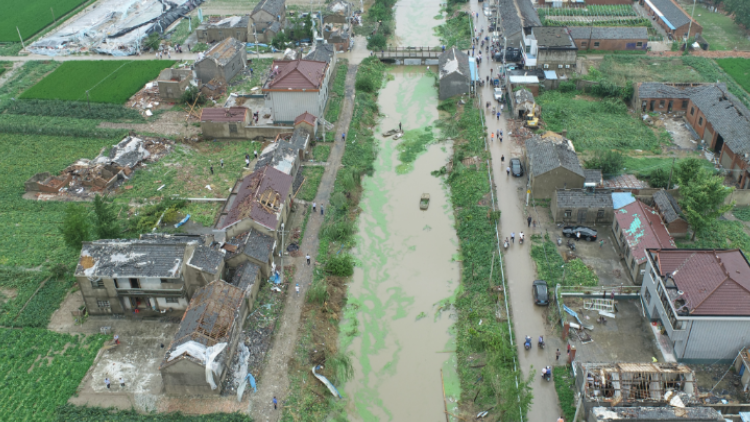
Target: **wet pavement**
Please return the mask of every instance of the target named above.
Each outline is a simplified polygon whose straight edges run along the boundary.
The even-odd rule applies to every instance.
[[[531,292],[531,285],[536,278],[535,264],[530,255],[531,244],[520,245],[517,241],[504,253],[505,275],[510,295],[510,303],[515,344],[519,346],[519,366],[525,377],[531,372],[537,375],[532,378],[533,400],[526,420],[536,422],[555,421],[560,415],[558,400],[553,383],[543,382],[540,375],[543,366],[555,364],[555,351],[558,347],[564,352],[559,363],[565,358],[565,348],[560,340],[546,335],[544,308],[534,305]],[[490,144],[493,176],[499,208],[502,212],[500,224],[500,238],[509,237],[511,232],[524,232],[528,239],[536,230],[527,226],[527,219],[529,215],[524,205],[527,177],[517,178],[506,175],[506,168],[511,158],[521,158],[523,148],[509,138],[507,112],[499,118],[488,119],[488,131],[503,130],[504,142],[495,141]],[[479,15],[477,26],[486,30],[489,22],[482,12],[482,5],[476,1],[472,0],[470,4],[471,10]],[[491,67],[496,69],[499,63],[493,62],[485,58],[479,66],[479,74],[482,79],[489,75]],[[495,103],[488,83],[485,87],[480,88],[482,105],[488,101]],[[526,334],[534,339],[532,349],[527,351],[522,346]],[[546,349],[539,349],[536,344],[539,335],[544,335],[547,343]],[[501,156],[505,156],[505,163],[501,162]],[[485,52],[482,56],[490,56]]]

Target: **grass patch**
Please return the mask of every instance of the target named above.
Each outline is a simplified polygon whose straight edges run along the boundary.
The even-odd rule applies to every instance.
[[[695,68],[707,81],[712,82],[720,81],[726,83],[728,90],[742,101],[746,106],[750,107],[750,95],[737,84],[734,79],[723,71],[715,61],[707,58],[692,56],[684,56],[682,58],[683,62]]]
[[[440,39],[442,45],[444,45],[448,48],[455,46],[461,50],[466,50],[471,48],[471,40],[472,36],[470,18],[466,13],[460,13],[457,17],[446,20],[444,24],[434,28],[434,30]]]
[[[635,55],[617,55],[605,55],[597,69],[605,78],[618,86],[625,86],[629,81],[634,83],[643,81],[684,83],[693,82],[712,82],[694,69],[680,58],[668,58],[646,57]]]
[[[115,104],[99,103],[88,104],[84,102],[53,100],[28,100],[20,99],[7,108],[7,113],[12,114],[36,116],[43,116],[103,120],[114,122],[115,121],[132,121],[143,122],[144,120],[140,113],[134,109]]]
[[[174,61],[158,60],[151,61],[77,61],[65,62],[52,73],[31,88],[25,91],[20,97],[30,99],[54,99],[74,101],[87,101],[87,90],[91,102],[122,104],[149,81],[155,79],[162,70],[172,65]]]
[[[717,59],[716,62],[727,74],[733,78],[735,82],[741,86],[746,92],[750,92],[750,59],[736,58],[727,58],[725,59]]]
[[[239,412],[230,414],[226,413],[217,413],[201,415],[185,415],[179,412],[171,413],[148,414],[144,415],[134,410],[116,410],[97,407],[82,407],[66,404],[57,409],[58,420],[64,421],[92,422],[96,421],[119,422],[204,422],[208,421],[215,422],[252,422],[252,419],[248,416]]]
[[[345,94],[345,82],[348,69],[348,60],[338,60],[341,64],[337,67],[331,92],[330,92],[328,105],[325,114],[325,120],[331,123],[336,123],[340,114]]]
[[[3,6],[4,8],[2,16],[0,16],[0,42],[15,42],[19,41],[17,27],[25,41],[53,22],[53,16],[52,12],[54,11],[54,18],[58,19],[78,6],[87,0],[37,0],[33,1],[15,0],[5,0]]]
[[[673,158],[665,157],[644,157],[640,158],[628,156],[625,156],[624,169],[624,173],[629,174],[633,174],[647,178],[655,171],[664,171],[669,172],[674,162],[675,167],[683,161],[691,157],[680,158],[673,161]],[[708,170],[714,171],[713,165],[707,160],[700,160],[701,164]]]
[[[542,110],[542,117],[548,130],[556,132],[567,130],[567,137],[572,140],[577,151],[603,149],[607,150],[616,149],[635,149],[650,150],[658,147],[660,143],[653,131],[636,117],[628,113],[626,104],[619,100],[610,99],[599,101],[591,101],[575,98],[577,92],[567,93],[562,93],[558,91],[548,91],[537,98]]]
[[[184,17],[177,26],[169,35],[169,40],[173,43],[179,44],[183,44],[186,39],[190,36],[191,32],[196,30],[195,29],[200,25],[200,21],[197,16],[193,16],[190,20]]]
[[[328,158],[330,154],[331,147],[328,145],[316,145],[313,149],[313,160],[320,162],[327,162]]]
[[[273,60],[269,58],[257,58],[252,60],[252,62],[248,67],[253,69],[253,73],[251,77],[246,77],[235,83],[229,83],[233,88],[233,92],[249,94],[253,88],[261,86],[263,82],[263,78],[267,75]],[[255,93],[260,93],[258,89]]]
[[[750,50],[750,41],[748,38],[748,33],[736,24],[731,17],[726,15],[722,12],[715,13],[708,10],[704,4],[698,2],[695,8],[694,19],[703,27],[702,36],[710,43],[710,50],[731,50],[736,47],[739,50]],[[686,11],[692,12],[693,2],[681,1],[681,4]]]
[[[750,207],[746,206],[747,207],[735,207],[732,211],[733,215],[738,219],[742,221],[749,222],[750,222]]]
[[[531,257],[535,261],[539,278],[546,281],[550,287],[559,284],[566,286],[597,286],[600,278],[584,263],[579,259],[575,259],[565,263],[556,246],[550,239],[549,234],[545,234],[544,239],[537,235],[532,236],[532,244]]]
[[[7,109],[12,103],[12,98],[18,98],[21,93],[35,84],[44,77],[47,73],[52,71],[58,67],[61,63],[52,61],[47,62],[37,61],[32,61],[26,63],[19,69],[0,87],[0,111]]]
[[[301,170],[305,180],[297,195],[298,198],[305,201],[313,201],[317,193],[325,168],[321,166],[304,166]]]
[[[746,254],[750,253],[750,237],[744,230],[744,223],[740,221],[717,220],[703,231],[698,233],[694,242],[688,241],[676,241],[678,248],[691,249],[730,249],[739,248]]]
[[[569,367],[567,365],[553,367],[553,376],[555,387],[562,411],[562,415],[565,420],[572,421],[576,413],[575,396],[575,379],[572,374]]]

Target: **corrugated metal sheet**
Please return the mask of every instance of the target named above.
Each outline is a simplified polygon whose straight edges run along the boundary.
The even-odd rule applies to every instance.
[[[721,360],[732,360],[737,356],[740,350],[750,344],[750,323],[743,321],[727,321],[711,320],[707,321],[693,320],[688,339],[687,347],[679,343],[675,344],[675,354],[679,359],[712,361]]]

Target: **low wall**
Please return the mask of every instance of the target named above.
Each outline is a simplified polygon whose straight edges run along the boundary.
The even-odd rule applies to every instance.
[[[750,189],[735,189],[731,194],[726,197],[725,203],[728,204],[735,200],[737,206],[746,206],[750,205]]]
[[[222,122],[201,122],[201,128],[204,138],[211,139],[254,139],[259,137],[264,138],[276,138],[278,134],[293,132],[294,128],[291,126],[259,126],[251,125],[247,126],[239,123],[234,123],[236,131],[230,130],[230,123]]]

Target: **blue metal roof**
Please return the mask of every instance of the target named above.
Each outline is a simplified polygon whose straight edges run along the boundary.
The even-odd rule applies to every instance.
[[[544,71],[545,78],[549,80],[556,80],[558,79],[555,71]]]
[[[662,15],[663,16],[659,16],[671,30],[676,30],[676,28]]]
[[[628,192],[612,192],[613,209],[617,210],[634,202],[635,202],[635,198],[632,193]]]
[[[476,61],[474,57],[470,57],[469,60],[469,64],[471,76],[471,80],[473,81],[477,81],[478,80],[477,69]]]

